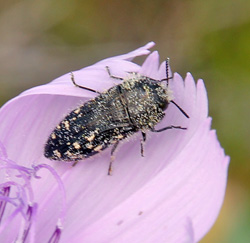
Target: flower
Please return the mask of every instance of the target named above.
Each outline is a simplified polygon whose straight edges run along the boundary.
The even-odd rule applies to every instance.
[[[0,235],[4,242],[160,242],[197,242],[206,234],[215,222],[223,202],[226,186],[229,157],[225,155],[218,141],[214,130],[210,130],[211,120],[208,116],[207,94],[202,79],[196,83],[189,72],[184,81],[176,72],[170,82],[175,101],[190,116],[188,120],[174,105],[170,104],[165,117],[159,126],[174,125],[187,127],[187,130],[174,129],[156,134],[151,134],[145,146],[145,157],[141,158],[139,138],[132,139],[122,145],[116,154],[113,176],[107,176],[107,170],[110,158],[110,148],[97,155],[72,167],[70,163],[49,160],[44,157],[44,145],[51,132],[66,114],[87,100],[94,97],[94,93],[73,86],[68,73],[48,84],[33,88],[24,92],[4,105],[0,110],[0,186]],[[159,80],[165,78],[165,63],[160,64],[158,52],[152,52],[141,66],[130,61],[135,57],[150,54],[149,49],[155,44],[152,42],[130,53],[106,59],[73,73],[78,84],[101,92],[119,82],[110,78],[105,68],[107,65],[115,76],[124,77],[130,72],[136,72]]]

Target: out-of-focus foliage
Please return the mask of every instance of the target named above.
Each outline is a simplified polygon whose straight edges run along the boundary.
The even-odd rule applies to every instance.
[[[155,41],[162,57],[170,57],[173,71],[178,71],[183,77],[188,70],[193,74],[195,79],[203,78],[207,87],[210,105],[210,114],[213,118],[213,126],[217,131],[219,139],[227,154],[231,155],[231,162],[229,170],[229,179],[225,202],[217,222],[202,242],[246,242],[250,237],[249,233],[250,211],[250,199],[248,194],[250,181],[249,173],[250,169],[249,161],[250,155],[249,129],[250,115],[249,109],[250,71],[250,0],[223,0],[219,1],[213,0],[208,1],[190,0],[183,1],[175,0],[118,1],[78,0],[65,1],[53,0],[34,1],[28,0],[18,0],[6,1],[1,0],[0,5],[0,100],[0,105],[24,90],[35,85],[43,84],[65,73],[91,64],[105,57],[124,53],[150,41]]]

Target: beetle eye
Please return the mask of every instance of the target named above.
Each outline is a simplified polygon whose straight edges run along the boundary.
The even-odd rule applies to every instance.
[[[168,101],[166,100],[164,100],[158,103],[161,105],[159,105],[162,110],[166,110],[168,106]]]

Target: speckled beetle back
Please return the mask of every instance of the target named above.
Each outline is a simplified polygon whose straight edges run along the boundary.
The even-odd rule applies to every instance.
[[[44,156],[52,160],[69,161],[78,161],[91,156],[107,148],[108,146],[113,145],[111,152],[111,160],[108,174],[111,174],[111,166],[114,159],[113,154],[120,140],[124,139],[139,131],[142,132],[143,139],[141,142],[141,153],[143,157],[143,144],[146,140],[146,131],[158,132],[172,128],[187,129],[177,126],[169,126],[159,130],[155,130],[155,126],[162,120],[165,115],[164,110],[166,110],[170,102],[174,103],[187,117],[186,113],[175,103],[172,100],[171,92],[169,90],[168,85],[163,86],[162,81],[168,81],[168,77],[163,80],[155,80],[137,73],[130,73],[127,79],[115,77],[111,75],[107,66],[110,77],[122,80],[122,83],[117,85],[102,93],[93,99],[88,101],[68,114],[56,127],[49,137],[45,147]],[[75,85],[81,88],[87,89],[94,92],[99,92],[77,85],[72,74],[72,80]]]

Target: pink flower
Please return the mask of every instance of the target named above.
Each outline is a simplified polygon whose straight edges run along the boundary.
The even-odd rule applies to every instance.
[[[189,72],[184,81],[176,72],[170,83],[175,102],[190,116],[189,120],[171,103],[167,109],[165,117],[158,127],[173,125],[187,127],[187,130],[174,129],[159,133],[151,133],[145,145],[145,158],[140,155],[140,136],[123,144],[117,152],[112,176],[106,176],[110,158],[110,148],[85,161],[81,161],[73,168],[70,163],[49,160],[44,157],[44,145],[55,126],[72,110],[87,100],[94,97],[94,93],[75,87],[70,80],[70,74],[66,74],[45,85],[29,89],[7,103],[0,109],[0,215],[0,239],[5,242],[82,242],[197,242],[209,231],[216,219],[223,202],[226,186],[229,157],[225,155],[218,141],[214,130],[210,130],[211,120],[208,116],[208,103],[206,91],[202,79],[195,83]],[[110,78],[105,68],[107,65],[115,76],[124,77],[130,72],[137,72],[158,80],[165,78],[165,62],[159,66],[159,54],[155,51],[148,56],[141,67],[131,61],[134,57],[149,54],[149,49],[155,44],[151,42],[146,45],[128,54],[106,59],[73,73],[78,84],[101,92],[119,81]]]

